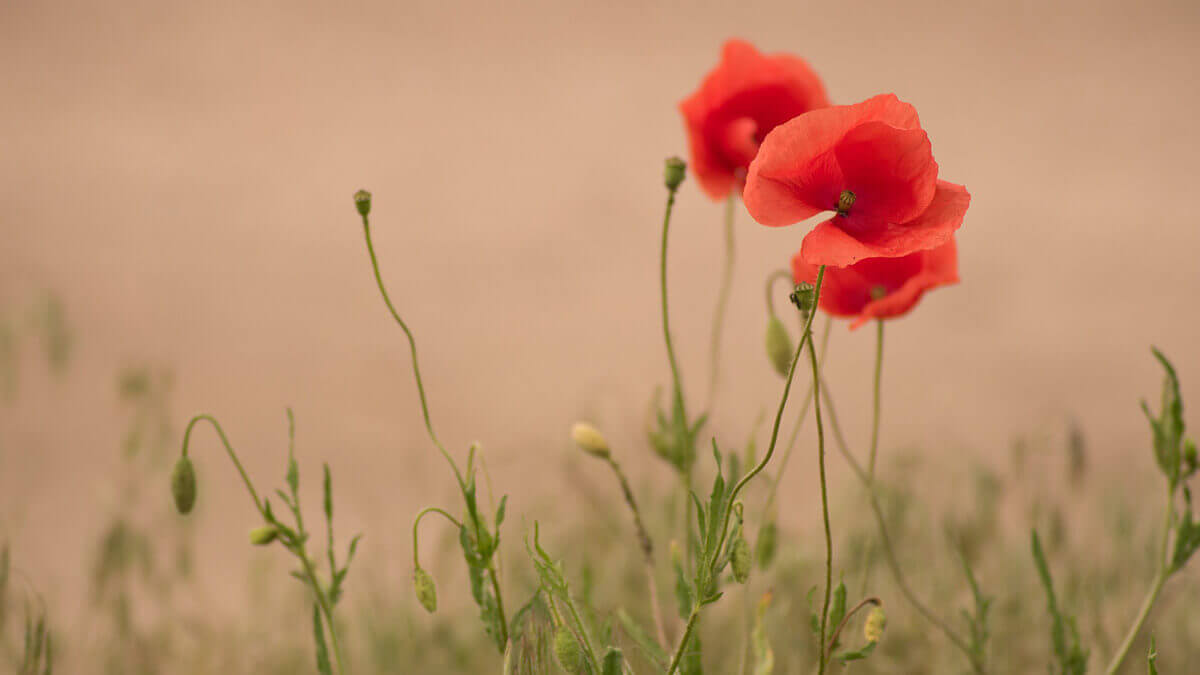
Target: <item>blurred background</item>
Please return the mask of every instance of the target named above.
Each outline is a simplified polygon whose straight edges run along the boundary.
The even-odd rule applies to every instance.
[[[570,490],[568,427],[582,417],[601,425],[640,486],[671,481],[669,469],[649,452],[643,430],[653,389],[670,381],[659,326],[657,259],[663,203],[662,159],[687,150],[676,103],[694,89],[730,35],[807,58],[840,104],[891,91],[917,106],[945,178],[966,185],[974,197],[959,239],[962,284],[930,293],[912,315],[887,327],[882,451],[919,448],[937,477],[972,463],[1005,465],[1015,438],[1076,425],[1086,433],[1090,463],[1131,493],[1157,484],[1138,398],[1157,399],[1161,374],[1148,349],[1154,343],[1175,359],[1187,400],[1200,398],[1199,226],[1192,199],[1199,178],[1200,6],[1193,2],[1027,2],[457,3],[8,2],[0,3],[0,313],[12,328],[8,363],[16,384],[0,407],[0,530],[67,626],[84,614],[90,546],[120,496],[121,445],[136,411],[121,397],[117,376],[132,366],[169,374],[170,457],[191,414],[214,413],[263,487],[281,483],[288,405],[294,408],[305,493],[316,505],[319,462],[332,464],[341,532],[365,531],[363,563],[399,589],[410,572],[409,522],[421,504],[455,505],[452,481],[424,435],[406,344],[377,296],[351,196],[360,187],[374,191],[374,239],[393,298],[417,336],[435,425],[457,454],[479,439],[498,492],[509,492],[521,522],[588,505]],[[711,431],[736,447],[777,401],[781,384],[763,356],[763,279],[787,263],[807,229],[759,227],[738,207],[736,277]],[[686,389],[697,404],[706,397],[709,326],[722,256],[721,210],[688,181],[682,190],[671,235],[672,322]],[[195,564],[204,601],[231,613],[245,605],[246,563],[261,555],[243,544],[254,515],[211,431],[202,429],[194,447],[202,478]],[[835,325],[827,368],[853,441],[866,439],[873,334]],[[782,499],[783,520],[801,532],[819,523],[808,433]],[[69,367],[51,373],[29,326],[45,311],[61,311],[70,346]],[[167,503],[166,482],[146,487],[150,504]],[[847,482],[844,464],[831,462],[835,483]]]

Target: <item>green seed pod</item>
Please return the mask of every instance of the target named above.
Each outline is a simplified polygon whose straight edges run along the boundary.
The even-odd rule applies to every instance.
[[[606,439],[600,431],[590,424],[583,422],[579,422],[574,425],[571,432],[572,438],[581,450],[595,457],[603,459],[610,457],[610,449]]]
[[[878,642],[881,637],[886,626],[886,616],[884,610],[880,607],[876,606],[871,611],[868,616],[864,625],[864,636],[867,641],[871,643]]]
[[[560,627],[557,631],[554,638],[554,652],[559,665],[568,673],[572,675],[578,675],[585,672],[586,665],[581,647],[573,634],[564,627]]]
[[[851,208],[856,203],[856,197],[855,193],[849,190],[843,190],[840,194],[838,199],[836,211],[838,215],[844,216],[848,214]]]
[[[193,508],[196,500],[197,490],[194,466],[189,458],[181,455],[174,468],[171,475],[171,490],[177,510],[181,514],[188,514]]]
[[[252,545],[259,546],[266,546],[274,542],[278,537],[278,529],[272,525],[267,525],[250,530],[249,538]]]
[[[734,543],[731,553],[731,566],[735,580],[739,583],[745,583],[748,579],[753,563],[753,559],[748,542],[744,537],[739,536]]]
[[[767,569],[772,562],[776,554],[778,529],[777,525],[773,519],[763,525],[759,532],[756,542],[755,556],[759,565],[760,569]]]
[[[765,345],[768,358],[774,370],[782,376],[786,376],[789,372],[794,350],[787,329],[781,320],[776,316],[772,315],[768,322],[765,337]]]
[[[815,288],[812,283],[804,282],[797,284],[789,297],[793,304],[803,313],[807,313],[813,309],[815,294]]]
[[[686,163],[681,159],[677,157],[670,157],[665,161],[664,172],[664,182],[668,190],[674,192],[679,187],[686,177]]]
[[[371,203],[372,197],[371,193],[365,190],[359,190],[354,194],[354,199],[357,211],[361,216],[366,217],[369,213],[371,209]]]
[[[436,612],[437,606],[437,601],[436,586],[433,577],[421,567],[417,567],[414,571],[413,576],[414,584],[417,597],[421,605],[430,613]]]

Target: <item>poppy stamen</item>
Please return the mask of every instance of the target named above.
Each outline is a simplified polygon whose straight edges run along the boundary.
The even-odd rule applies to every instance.
[[[849,212],[850,208],[855,204],[856,197],[855,193],[849,190],[843,190],[839,196],[837,203],[836,210],[837,214],[841,216],[846,216]]]

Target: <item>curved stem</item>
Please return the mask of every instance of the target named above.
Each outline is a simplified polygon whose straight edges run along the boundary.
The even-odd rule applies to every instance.
[[[766,516],[774,504],[778,489],[789,462],[811,403],[813,391],[811,383],[786,446],[778,469],[773,479],[763,508],[761,521],[765,520]],[[826,320],[821,339],[820,353],[818,356],[819,368],[823,368],[827,352],[828,342],[834,317],[828,315]]]
[[[425,427],[432,441],[452,468],[461,487],[465,487],[465,482],[455,462],[437,437],[432,425],[427,399],[420,371],[415,340],[410,330],[395,308],[388,294],[382,278],[371,237],[369,221],[367,216],[363,214],[362,219],[365,239],[376,282],[384,301],[396,323],[400,326],[408,339],[414,376],[420,399]]]
[[[820,374],[811,335],[807,336],[810,346],[809,355],[814,387],[813,404],[818,440],[818,458],[824,532],[826,549],[824,602],[820,625],[820,649],[818,674],[823,675],[828,660],[825,648],[828,616],[832,587],[832,567],[833,547],[830,522],[825,461],[824,428],[821,413],[820,386]]]
[[[792,281],[794,275],[789,271],[782,268],[771,273],[767,278],[765,282],[765,292],[766,304],[769,316],[774,317],[776,314],[773,302],[773,290],[776,280],[785,279]]]
[[[670,220],[676,196],[676,190],[669,190],[662,230],[660,261],[660,282],[662,319],[664,338],[673,382],[675,403],[686,421],[687,417],[682,390],[681,379],[674,348],[669,323],[669,317],[667,283],[667,267],[668,237]]]
[[[731,191],[726,201],[724,218],[725,256],[722,278],[712,322],[710,348],[710,365],[708,403],[707,408],[711,410],[715,397],[719,376],[720,346],[726,311],[731,292],[735,262],[734,216],[737,199],[735,191]]]
[[[250,479],[218,421],[212,416],[208,414],[201,414],[193,417],[189,422],[185,430],[182,448],[182,457],[188,457],[188,451],[191,434],[195,425],[202,420],[210,423],[219,437],[228,455],[235,466],[249,493],[258,511],[265,516],[265,509]]]
[[[897,586],[907,601],[918,613],[947,637],[955,647],[965,654],[976,672],[982,672],[975,660],[968,643],[952,628],[923,603],[919,599],[909,584],[899,564],[889,533],[875,482],[849,450],[837,419],[832,397],[827,385],[823,383],[822,394],[830,420],[830,424],[838,449],[868,492],[869,501],[879,533],[887,564]]]
[[[1114,675],[1123,663],[1135,639],[1143,626],[1167,579],[1170,575],[1169,564],[1167,558],[1168,544],[1173,516],[1173,504],[1174,488],[1170,490],[1166,507],[1158,558],[1159,564],[1153,583],[1144,600],[1137,616],[1105,671],[1106,675]]]
[[[847,612],[831,634],[826,649],[828,658],[832,658],[832,652],[844,628],[856,613],[867,606],[879,606],[883,604],[880,598],[872,596],[864,599]]]
[[[728,497],[729,504],[733,504],[743,487],[764,469],[775,453],[782,418],[793,381],[797,365],[806,343],[811,344],[811,328],[819,301],[826,267],[821,265],[818,272],[814,289],[813,310],[808,313],[796,350],[791,363],[785,385],[773,424],[771,439],[766,453],[760,463],[738,481]],[[721,552],[729,527],[729,521],[732,510],[727,508],[721,530],[722,536],[715,550]]]
[[[463,527],[462,523],[441,508],[435,507],[428,507],[420,511],[414,522],[413,527],[413,547],[414,567],[419,567],[418,554],[418,527],[423,517],[429,513],[436,513],[442,516],[448,520],[461,530]]]
[[[876,459],[878,444],[880,424],[881,398],[881,379],[883,355],[884,333],[884,324],[882,320],[876,319],[877,333],[874,374],[873,383],[873,411],[871,436],[868,459],[868,475],[873,479],[875,472]]]

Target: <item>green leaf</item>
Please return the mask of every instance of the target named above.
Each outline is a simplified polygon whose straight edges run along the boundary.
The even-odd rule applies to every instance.
[[[603,659],[602,666],[602,675],[623,675],[625,660],[622,652],[619,648],[613,647],[609,647]]]
[[[331,473],[328,463],[323,465],[324,472],[323,481],[324,511],[325,515],[328,522],[332,522],[333,514],[333,505],[332,488]]]
[[[834,656],[834,658],[843,663],[865,659],[873,652],[878,643],[876,642],[869,642],[864,646],[857,650],[843,652]]]
[[[846,610],[846,600],[847,592],[844,583],[840,581],[833,593],[832,602],[829,611],[828,625],[831,630],[835,630],[841,623],[845,616]],[[837,645],[836,641],[833,646],[835,649]]]
[[[495,530],[498,534],[505,517],[508,495],[503,495],[498,506],[495,517]]]
[[[1061,612],[1055,595],[1050,571],[1036,529],[1032,533],[1032,552],[1039,576],[1047,597],[1047,607],[1052,619],[1051,636],[1053,650],[1062,672],[1066,675],[1084,675],[1089,652],[1081,646],[1076,622],[1072,617],[1066,616]]]
[[[313,610],[313,625],[314,637],[316,648],[316,660],[318,671],[321,675],[332,675],[332,669],[329,658],[320,611],[318,606],[314,603]]]
[[[1148,675],[1158,675],[1158,671],[1156,665],[1158,655],[1157,652],[1154,638],[1152,635],[1147,657]]]

